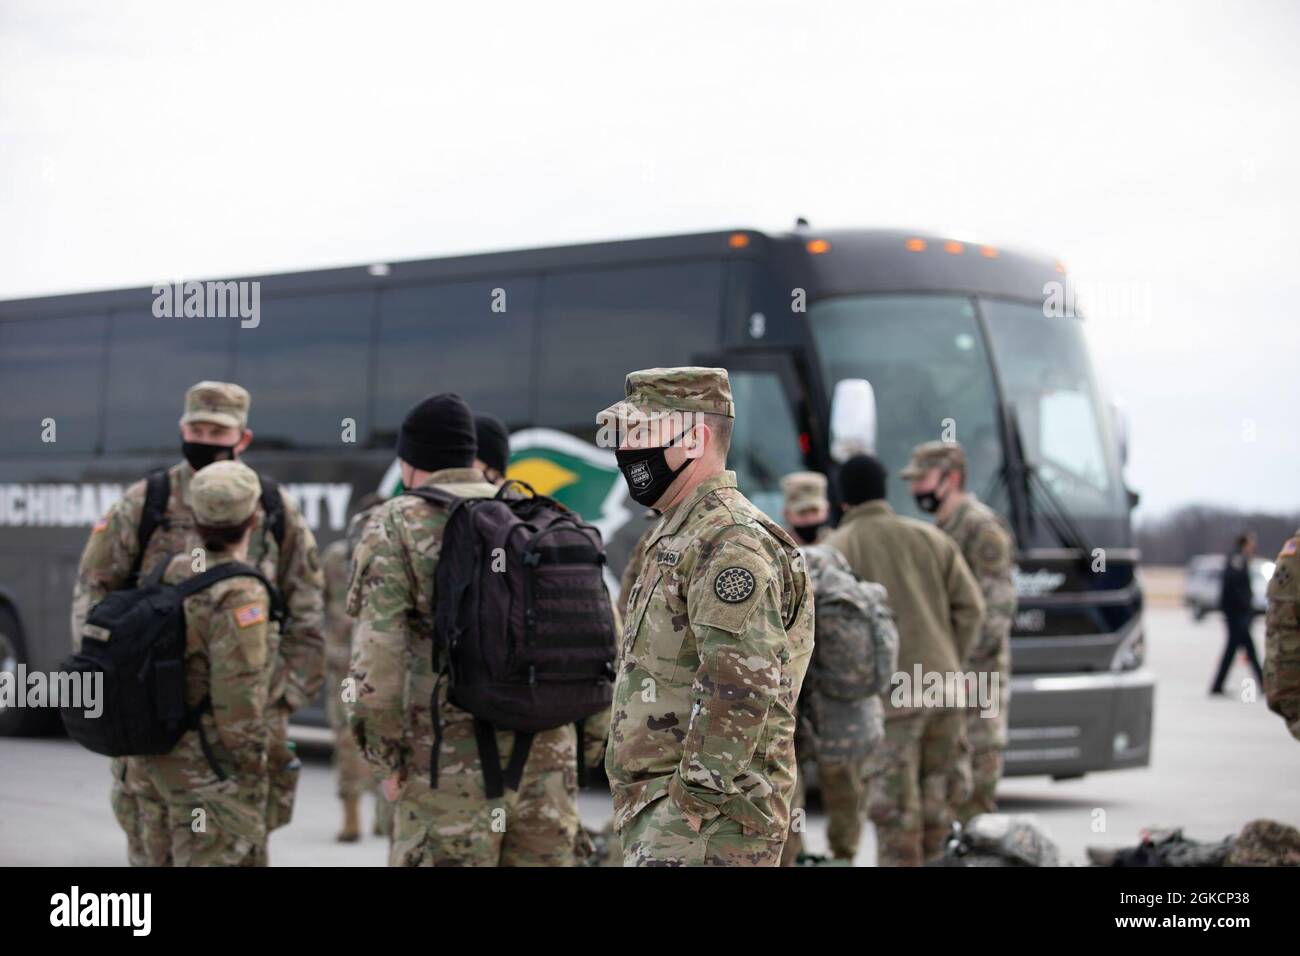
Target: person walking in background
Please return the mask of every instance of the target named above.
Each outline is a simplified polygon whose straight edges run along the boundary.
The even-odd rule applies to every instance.
[[[1227,639],[1217,672],[1210,691],[1211,695],[1222,695],[1224,683],[1235,655],[1239,651],[1244,651],[1254,672],[1257,681],[1262,687],[1263,675],[1250,632],[1250,627],[1253,615],[1253,597],[1250,573],[1250,562],[1256,551],[1256,538],[1252,532],[1244,532],[1237,537],[1234,550],[1225,561],[1220,602],[1227,626]]]

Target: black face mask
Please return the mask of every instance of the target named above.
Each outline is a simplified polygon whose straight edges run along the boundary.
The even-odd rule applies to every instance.
[[[687,458],[677,470],[670,469],[666,461],[666,448],[676,444],[685,431],[666,446],[638,449],[616,450],[616,460],[628,486],[631,498],[642,506],[651,507],[660,499],[671,484],[691,463],[693,459]]]
[[[791,528],[797,538],[806,544],[813,544],[820,530],[827,525],[825,521],[819,521],[805,524],[792,524]]]
[[[936,513],[942,503],[943,499],[939,498],[934,490],[913,496],[919,508],[923,511],[931,514]]]
[[[182,440],[182,455],[195,471],[199,470],[216,461],[235,459],[235,446],[194,442]]]

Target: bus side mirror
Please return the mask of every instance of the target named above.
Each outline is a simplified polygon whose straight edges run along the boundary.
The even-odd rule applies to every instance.
[[[865,379],[844,379],[837,382],[833,391],[831,409],[831,458],[839,464],[858,454],[873,454],[875,450],[877,425],[876,405],[873,386]]]

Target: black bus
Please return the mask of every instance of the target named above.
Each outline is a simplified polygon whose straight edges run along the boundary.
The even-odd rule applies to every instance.
[[[574,507],[604,530],[616,571],[643,527],[608,450],[595,447],[595,414],[621,395],[626,371],[652,366],[715,365],[729,369],[737,410],[730,463],[744,492],[779,520],[781,475],[807,467],[833,475],[837,459],[857,447],[872,448],[895,473],[918,441],[958,439],[969,453],[971,487],[1010,520],[1018,540],[1019,611],[1015,623],[1008,773],[1064,776],[1149,763],[1155,679],[1143,665],[1143,628],[1119,424],[1098,390],[1077,317],[1049,317],[1043,302],[1066,282],[1063,266],[1051,259],[951,238],[887,230],[814,231],[803,228],[785,235],[742,230],[394,263],[1,302],[0,320],[0,669],[53,670],[69,648],[69,607],[78,557],[90,527],[132,480],[179,459],[178,421],[183,391],[201,378],[238,381],[252,393],[250,464],[278,479],[297,500],[322,545],[342,534],[350,498],[395,484],[394,435],[405,409],[431,391],[454,391],[506,421],[514,435],[511,473]],[[253,291],[253,318],[213,313],[213,286]],[[0,710],[0,733],[30,732],[46,714],[12,707]],[[889,500],[900,514],[917,515],[905,481],[893,480]]]

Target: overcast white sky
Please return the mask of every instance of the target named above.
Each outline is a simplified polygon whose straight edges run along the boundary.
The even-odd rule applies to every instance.
[[[1056,253],[1079,281],[1118,290],[1093,302],[1088,331],[1101,375],[1130,411],[1133,441],[1128,476],[1150,515],[1190,501],[1300,510],[1300,121],[1300,3],[821,3],[811,2],[637,3],[89,3],[0,1],[0,298],[145,284],[167,278],[236,275],[565,242],[744,226],[784,230],[801,214],[818,227],[897,225],[967,234]],[[1139,308],[1124,308],[1124,291],[1136,290]]]

